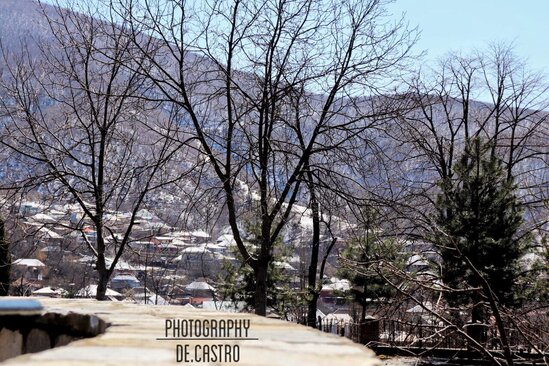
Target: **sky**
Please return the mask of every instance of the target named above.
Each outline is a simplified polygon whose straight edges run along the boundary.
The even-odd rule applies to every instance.
[[[547,39],[549,35],[549,0],[395,0],[387,9],[396,19],[400,18],[403,14],[412,27],[417,26],[421,32],[419,41],[416,46],[416,52],[427,51],[427,61],[433,61],[451,51],[460,51],[466,54],[472,50],[485,48],[491,42],[513,44],[516,55],[527,60],[529,66],[534,70],[549,74],[549,43]],[[42,0],[52,3],[56,0]]]
[[[491,42],[500,42],[513,45],[516,55],[527,60],[528,65],[534,70],[549,73],[549,18],[549,0],[397,0],[387,8],[396,18],[405,13],[405,19],[413,26],[418,26],[421,32],[420,39],[416,46],[417,51],[425,50],[427,54],[427,60],[435,60],[450,51],[460,51],[466,53],[472,50],[485,48]]]

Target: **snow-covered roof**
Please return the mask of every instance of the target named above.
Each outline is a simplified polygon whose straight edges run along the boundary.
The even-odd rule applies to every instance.
[[[198,246],[196,247],[188,247],[182,250],[181,253],[185,254],[196,253],[210,253],[210,251],[204,246]]]
[[[118,270],[122,270],[133,271],[141,270],[145,267],[143,266],[135,265],[131,265],[123,260],[119,260],[117,263],[115,268]],[[77,261],[81,263],[86,263],[93,264],[95,263],[97,259],[95,256],[87,255],[82,257]],[[105,258],[106,266],[109,267],[111,266],[114,259],[112,258]]]
[[[54,295],[58,295],[63,296],[68,293],[67,291],[61,288],[53,288],[48,286],[37,290],[33,291],[33,295],[48,295],[46,296]]]
[[[18,259],[13,262],[14,265],[18,265],[30,267],[45,267],[45,264],[39,260],[37,259],[21,258],[23,259]]]
[[[194,237],[205,238],[209,238],[210,236],[209,234],[201,230],[197,230],[190,233],[190,235]]]
[[[188,236],[188,232],[184,231],[172,231],[174,232],[169,232],[164,234],[165,236],[176,237],[184,237]]]
[[[169,302],[165,300],[162,296],[158,295],[152,291],[147,288],[141,287],[137,287],[132,289],[128,292],[129,299],[130,297],[134,302],[138,304],[155,305],[169,305]]]
[[[316,316],[317,320],[319,316],[321,319],[325,317],[327,315],[319,309],[317,307],[316,314]]]
[[[156,230],[169,229],[170,227],[166,224],[158,220],[157,220],[153,222],[143,222],[141,223],[142,227],[147,228],[155,229]]]
[[[301,263],[301,259],[299,255],[296,254],[292,256],[293,257],[288,258],[288,262],[291,263]]]
[[[95,262],[95,257],[94,257],[90,255],[85,255],[80,258],[80,259],[76,260],[81,263],[91,263]]]
[[[194,244],[184,240],[175,238],[171,243],[172,245],[179,246],[185,246],[185,247],[189,246],[194,245]]]
[[[210,310],[227,312],[234,313],[240,312],[246,308],[246,302],[242,301],[235,302],[229,301],[223,301],[207,300],[202,302],[202,310]]]
[[[216,289],[204,281],[195,281],[184,287],[187,290],[210,290],[214,291]]]
[[[33,207],[41,209],[45,209],[47,206],[41,204],[36,202],[30,201],[23,201],[20,206],[22,207],[26,206],[27,207]]]
[[[157,235],[159,236],[155,236],[154,238],[160,241],[169,241],[173,240],[173,237],[172,236],[162,235]]]
[[[171,244],[169,244],[161,243],[159,246],[160,249],[178,249],[179,247],[175,245]]]
[[[150,296],[148,293],[147,295],[146,301],[144,296],[138,297],[133,297],[133,300],[138,304],[153,305],[170,305],[168,301],[164,298],[161,296],[154,293],[150,293]]]
[[[236,241],[234,239],[233,235],[229,234],[223,234],[218,237],[217,242],[218,245],[222,245],[227,246],[236,245]]]
[[[152,219],[156,216],[153,214],[149,211],[145,209],[140,209],[136,214],[136,216],[145,219]]]
[[[43,227],[39,229],[39,232],[43,234],[45,236],[54,239],[61,239],[64,237],[59,234],[47,228]]]
[[[419,313],[428,312],[428,310],[426,309],[432,310],[433,308],[433,306],[431,302],[425,302],[422,306],[418,304],[411,308],[405,311],[408,313]]]
[[[204,231],[200,230],[197,230],[193,231],[179,231],[169,232],[163,235],[165,236],[175,238],[173,237],[187,238],[191,237],[200,238],[210,238],[210,235]]]
[[[125,220],[131,217],[131,213],[127,213],[118,212],[114,213],[107,213],[105,216],[105,220],[108,221],[114,221]]]
[[[286,262],[285,262],[276,261],[272,263],[276,266],[276,267],[284,269],[290,271],[295,271],[296,269],[288,263]]]
[[[119,260],[116,265],[115,268],[119,270],[127,270],[131,271],[133,270],[137,270],[139,269],[132,265],[124,261],[120,260]],[[112,258],[105,258],[106,265],[109,267],[113,264],[111,263],[115,260]]]
[[[66,212],[61,210],[55,209],[50,209],[48,212],[50,216],[62,216],[66,215]]]
[[[330,290],[345,291],[349,291],[351,287],[351,285],[349,281],[345,279],[338,279],[334,277],[333,277],[331,278],[330,279],[330,283],[326,284],[323,285],[322,290]]]
[[[47,246],[39,250],[42,252],[60,252],[62,249],[60,247],[56,246]]]
[[[226,260],[232,261],[237,259],[233,256],[229,255],[225,255],[219,252],[214,252],[212,257],[219,261]]]
[[[83,210],[79,203],[73,203],[71,204],[66,204],[62,205],[62,209],[68,212],[72,213],[79,212],[79,213],[83,212]]]
[[[429,264],[423,256],[417,254],[413,254],[415,255],[410,256],[407,261],[407,265],[422,266],[428,266]]]
[[[208,243],[204,244],[204,247],[208,249],[215,250],[222,250],[226,249],[226,246],[218,244],[211,243]]]
[[[34,221],[45,223],[54,223],[57,221],[52,216],[42,213],[38,213],[34,215],[28,218],[31,219]]]
[[[97,293],[97,285],[89,285],[81,289],[76,293],[76,297],[95,297]],[[107,288],[106,292],[106,296],[123,296],[120,293],[109,288]]]

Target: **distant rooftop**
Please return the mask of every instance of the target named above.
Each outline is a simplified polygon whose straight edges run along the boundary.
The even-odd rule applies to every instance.
[[[23,259],[18,259],[13,262],[13,265],[17,265],[31,267],[45,267],[45,264],[39,260],[37,259],[21,258]]]

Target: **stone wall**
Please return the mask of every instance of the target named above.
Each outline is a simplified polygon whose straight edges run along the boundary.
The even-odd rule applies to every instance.
[[[346,338],[321,332],[311,328],[287,322],[244,313],[224,313],[216,311],[193,309],[180,306],[152,306],[132,304],[125,302],[98,301],[89,299],[38,299],[43,307],[40,313],[47,316],[35,319],[42,324],[20,332],[20,328],[8,328],[11,332],[5,344],[22,351],[27,345],[49,347],[62,343],[63,334],[73,339],[83,334],[75,330],[93,330],[83,335],[92,337],[76,340],[65,346],[45,350],[41,352],[23,354],[5,361],[6,366],[85,366],[130,365],[168,366],[186,363],[196,365],[283,366],[355,366],[380,366],[380,362],[371,350]],[[32,329],[38,329],[47,334],[39,333],[44,342],[37,340]],[[195,324],[192,335],[185,332],[184,322],[191,329],[191,322]],[[243,324],[245,331],[236,332],[236,323]],[[73,313],[79,313],[82,317],[69,320]],[[56,324],[55,329],[43,323]],[[230,332],[229,322],[235,325]],[[70,318],[63,318],[58,314],[65,314]],[[197,323],[201,324],[201,328],[196,328]]]
[[[66,345],[74,340],[85,338],[93,337],[104,332],[107,325],[104,321],[94,315],[88,315],[73,313],[64,314],[54,313],[48,313],[35,315],[17,314],[2,315],[0,312],[0,362],[13,357],[28,353],[34,353],[60,346]]]

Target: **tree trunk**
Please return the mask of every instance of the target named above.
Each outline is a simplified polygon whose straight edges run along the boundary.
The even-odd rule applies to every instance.
[[[11,259],[9,249],[9,244],[6,237],[4,222],[3,218],[0,215],[0,296],[7,296],[9,292],[10,281]]]
[[[484,323],[483,309],[483,305],[479,301],[480,296],[478,294],[474,294],[473,299],[473,306],[471,312],[471,322],[467,330],[468,335],[478,343],[484,345],[482,334],[483,325],[480,325]],[[471,350],[475,348],[473,345],[468,346]]]
[[[507,337],[507,333],[504,322],[496,302],[495,296],[489,284],[483,276],[471,262],[467,257],[466,259],[469,266],[480,281],[482,287],[485,295],[489,302],[491,309],[496,321],[496,325],[500,334],[500,338],[504,352],[505,358],[508,366],[513,366],[514,364],[512,351],[511,351]]]
[[[309,169],[309,165],[307,162],[306,166],[308,179],[308,185],[310,196],[310,205],[312,213],[313,227],[313,233],[310,263],[308,273],[308,291],[310,296],[310,300],[308,303],[307,325],[316,329],[316,321],[317,303],[319,296],[319,292],[317,289],[317,277],[318,261],[320,242],[320,214],[319,205],[316,196],[315,187],[313,183],[313,177]],[[318,279],[322,282],[322,278]]]
[[[110,276],[108,269],[106,267],[104,254],[100,253],[97,258],[96,267],[99,277],[97,288],[96,299],[99,300],[106,300],[106,292],[108,283]]]
[[[255,280],[256,284],[255,289],[255,305],[255,314],[262,316],[266,316],[267,308],[267,280],[268,266],[268,262],[260,261],[254,269]]]
[[[309,302],[308,307],[307,325],[311,327],[316,328],[317,326],[317,317],[316,319],[317,305],[319,295],[318,291],[314,291],[311,295],[311,298]]]

